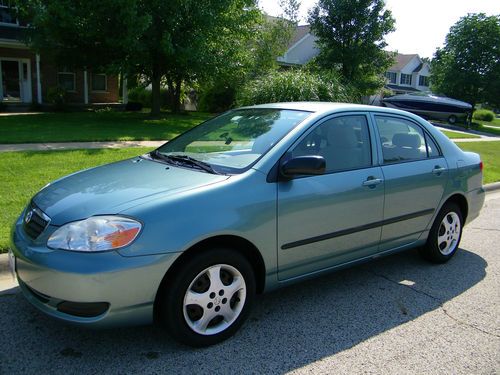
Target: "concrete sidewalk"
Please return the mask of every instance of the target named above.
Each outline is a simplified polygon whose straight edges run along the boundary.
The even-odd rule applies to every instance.
[[[47,143],[36,143],[14,144],[0,144],[0,152],[31,151],[44,151],[63,150],[86,149],[124,148],[143,147],[147,147],[156,148],[167,142],[165,139],[160,141],[115,141],[93,142],[69,142]],[[455,142],[479,142],[500,141],[500,137],[488,136],[480,136],[480,138],[469,138],[451,139]],[[467,134],[466,132],[456,131],[457,130],[445,129],[448,131]]]

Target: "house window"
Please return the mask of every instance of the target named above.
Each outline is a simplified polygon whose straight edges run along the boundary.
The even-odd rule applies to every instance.
[[[107,78],[106,74],[94,74],[93,72],[91,82],[91,90],[94,91],[107,91]]]
[[[408,74],[404,74],[402,73],[401,75],[400,84],[409,85],[411,85],[412,81],[412,76]]]
[[[17,25],[19,24],[17,19],[15,16],[13,10],[12,12],[11,1],[9,0],[0,0],[0,24],[13,25]]]
[[[385,75],[389,82],[389,83],[396,84],[396,73],[394,72],[386,72]]]
[[[76,91],[76,77],[75,73],[64,69],[63,71],[59,72],[58,73],[58,86],[67,91]]]
[[[427,76],[419,76],[419,86],[424,86],[428,87],[429,85],[429,77]]]

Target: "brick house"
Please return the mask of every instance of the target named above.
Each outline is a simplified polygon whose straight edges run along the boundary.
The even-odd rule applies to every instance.
[[[115,103],[119,102],[119,82],[117,75],[109,75],[98,72],[70,70],[58,64],[44,59],[43,55],[36,54],[23,43],[23,34],[26,28],[13,15],[8,0],[0,0],[0,100],[3,104],[16,103],[45,103],[49,89],[55,87],[60,87],[66,90],[68,102],[78,104]]]

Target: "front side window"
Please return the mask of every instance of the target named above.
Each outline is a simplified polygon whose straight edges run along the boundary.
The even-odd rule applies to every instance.
[[[428,157],[428,152],[426,147],[426,143],[422,129],[417,125],[410,121],[398,118],[381,116],[375,116],[382,147],[384,163],[395,163],[403,161],[407,161],[424,159]]]
[[[409,85],[411,85],[412,81],[412,75],[408,74],[403,74],[402,72],[400,80],[400,84]]]
[[[67,69],[62,70],[64,71],[58,72],[58,86],[67,91],[75,91],[76,89],[76,84],[75,73],[67,70]]]
[[[106,91],[107,89],[107,78],[106,74],[96,74],[92,73],[91,87],[92,91]]]
[[[328,120],[321,124],[303,139],[292,151],[292,156],[317,155],[324,156],[326,163],[326,173],[331,172],[370,167],[372,163],[370,140],[368,126],[366,116],[362,115],[353,115],[338,117]]]
[[[167,162],[189,168],[196,168],[201,162],[211,167],[215,173],[224,173],[235,174],[243,172],[274,146],[289,132],[302,121],[311,114],[311,112],[291,110],[263,108],[235,110],[224,114],[199,125],[162,146],[150,155],[159,159],[163,159]]]

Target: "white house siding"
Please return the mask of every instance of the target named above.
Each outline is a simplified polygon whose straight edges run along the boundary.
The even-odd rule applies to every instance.
[[[418,82],[414,82],[419,79],[418,78],[413,72],[419,66],[421,62],[419,58],[415,55],[401,71],[399,75],[398,73],[398,78],[397,85],[401,86],[405,86],[412,87],[416,88]],[[412,76],[412,80],[411,85],[403,84],[401,84],[401,74],[407,74]]]
[[[283,57],[278,58],[279,61],[288,64],[293,64],[302,65],[307,63],[313,58],[319,54],[319,50],[316,46],[316,42],[317,38],[311,34],[307,34],[301,39],[287,51]]]
[[[416,80],[416,88],[422,91],[428,91],[431,89],[427,86],[421,86],[417,83],[419,83],[419,77],[421,76],[425,76],[430,77],[430,69],[428,64],[426,63],[425,62],[421,70],[418,72]]]

